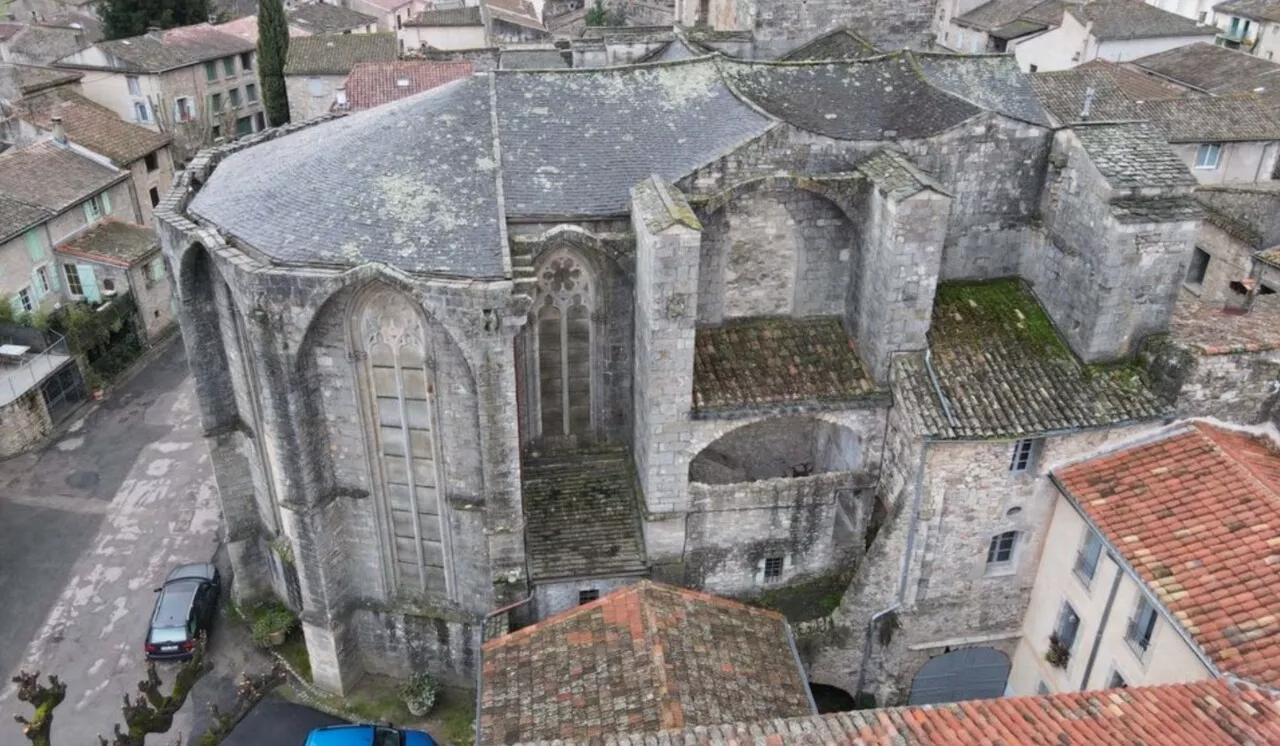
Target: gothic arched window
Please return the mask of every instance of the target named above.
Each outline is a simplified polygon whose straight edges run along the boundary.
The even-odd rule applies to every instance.
[[[591,412],[592,343],[591,316],[594,307],[593,280],[583,262],[566,251],[557,251],[547,259],[538,273],[538,290],[534,308],[536,327],[538,394],[541,435],[549,436],[589,435],[592,429]]]
[[[368,409],[373,435],[375,488],[381,507],[394,588],[403,593],[451,596],[447,522],[443,489],[443,471],[437,439],[437,401],[433,362],[421,311],[404,295],[386,288],[367,294],[356,317],[355,328],[362,351],[362,377],[366,382]]]

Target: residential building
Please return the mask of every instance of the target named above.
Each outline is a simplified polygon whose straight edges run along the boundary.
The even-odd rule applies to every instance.
[[[1280,620],[1274,613],[1280,602],[1273,585],[1273,527],[1280,519],[1280,439],[1273,433],[1254,434],[1203,423],[1190,422],[1053,471],[1059,491],[1009,685],[1013,694],[1147,686],[1232,676],[1274,689],[1280,682]]]
[[[534,3],[529,0],[480,0],[480,6],[485,16],[486,29],[490,40],[490,44],[532,42],[548,40],[550,35]]]
[[[549,34],[534,5],[527,0],[484,0],[477,5],[454,7],[429,7],[404,22],[398,32],[403,50],[416,50],[424,48],[447,51],[454,50],[476,49],[503,44],[518,44],[549,40]]]
[[[65,27],[49,26],[41,24],[24,24],[6,38],[0,39],[0,61],[28,65],[48,65],[66,56],[83,50],[92,43],[92,37],[83,29]]]
[[[1142,72],[1186,87],[1190,90],[1214,94],[1237,93],[1256,93],[1265,100],[1274,112],[1280,115],[1280,62],[1269,61],[1235,50],[1205,42],[1200,42],[1134,60],[1127,66]]]
[[[160,30],[153,29],[143,36],[100,42],[76,54],[61,59],[56,66],[85,73],[80,83],[85,96],[115,112],[120,118],[172,136],[177,162],[184,162],[195,150],[220,138],[230,139],[259,131],[268,125],[261,104],[256,72],[255,43],[221,32],[207,24]]]
[[[815,715],[817,711],[795,649],[790,627],[780,613],[685,589],[643,581],[598,598],[582,591],[566,601],[567,610],[539,624],[489,640],[480,651],[482,673],[476,736],[483,743],[531,743],[555,740],[584,741],[614,733],[657,731]],[[590,696],[577,695],[582,680],[570,673],[588,660],[594,682]]]
[[[1219,30],[1218,43],[1229,48],[1238,49],[1268,60],[1275,60],[1280,54],[1280,0],[1228,0],[1214,5],[1214,20]]]
[[[1167,11],[1178,14],[1202,24],[1213,24],[1213,6],[1220,0],[1146,0],[1149,4]]]
[[[356,64],[368,62],[392,62],[398,58],[399,50],[396,36],[388,32],[377,32],[372,34],[326,35],[302,37],[291,40],[284,70],[291,120],[299,122],[329,113],[338,100],[339,91]]]
[[[126,222],[107,219],[59,245],[55,251],[63,262],[90,267],[102,298],[106,300],[129,291],[137,305],[142,327],[139,331],[146,342],[153,342],[169,331],[173,322],[171,288],[156,234],[152,229]]]
[[[25,97],[14,104],[14,117],[21,125],[17,141],[21,147],[55,135],[57,127],[54,120],[61,123],[66,137],[72,142],[108,159],[111,164],[130,173],[132,214],[129,219],[134,223],[150,225],[152,209],[169,190],[174,168],[169,136],[122,120],[113,112],[70,89],[64,87],[50,89]]]
[[[1046,108],[1059,124],[1068,125],[1082,121],[1149,120],[1157,127],[1201,184],[1270,181],[1280,155],[1280,119],[1256,93],[1202,94],[1117,64],[1097,60],[1072,70],[1032,74],[1032,83]]]
[[[290,37],[305,36],[316,34],[371,33],[376,29],[376,18],[339,5],[322,2],[317,2],[286,9],[286,15]],[[219,31],[256,43],[258,39],[258,24],[256,15],[248,15],[213,27]]]
[[[473,74],[473,65],[469,62],[435,62],[427,60],[403,60],[392,62],[378,62],[358,63],[353,67],[344,84],[345,104],[335,103],[335,109],[356,112],[379,106],[432,89],[458,79],[469,77]]]
[[[1257,184],[1235,184],[1201,188],[1195,196],[1206,209],[1206,213],[1183,287],[1206,303],[1227,309],[1235,313],[1252,309],[1260,301],[1280,302],[1280,181]]]
[[[1068,69],[1091,60],[1128,61],[1201,41],[1211,41],[1216,32],[1212,27],[1202,26],[1195,22],[1137,0],[1094,0],[1080,4],[1068,3],[1062,5],[1061,24],[1011,44],[1022,68],[1030,72]]]
[[[363,14],[374,17],[378,31],[398,33],[404,23],[426,9],[429,4],[426,0],[352,0],[348,7]]]

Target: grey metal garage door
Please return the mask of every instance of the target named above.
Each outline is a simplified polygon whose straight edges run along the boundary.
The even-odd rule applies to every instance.
[[[1007,655],[989,647],[963,649],[932,658],[922,667],[913,680],[908,705],[919,705],[1001,697],[1004,693],[1008,675],[1011,665]]]

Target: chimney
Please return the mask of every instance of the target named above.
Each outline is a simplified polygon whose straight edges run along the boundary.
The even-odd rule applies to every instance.
[[[336,89],[335,94],[335,108],[342,110],[348,108],[348,100],[344,86]]]
[[[162,42],[164,41],[162,30],[158,27],[154,26],[149,26],[146,32],[146,36],[151,39]]]
[[[53,126],[53,138],[55,143],[60,146],[67,146],[67,139],[61,116],[54,115],[51,119]]]
[[[1080,121],[1087,121],[1091,115],[1091,111],[1096,91],[1092,86],[1086,88],[1084,96],[1084,101],[1082,110],[1079,116]]]

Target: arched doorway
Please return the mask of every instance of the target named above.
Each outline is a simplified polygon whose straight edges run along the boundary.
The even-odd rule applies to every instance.
[[[1003,695],[1011,665],[1008,657],[1000,651],[986,647],[962,649],[931,658],[920,670],[913,679],[908,705],[921,705],[980,699],[997,698]]]

